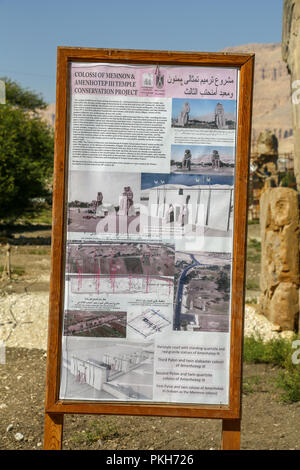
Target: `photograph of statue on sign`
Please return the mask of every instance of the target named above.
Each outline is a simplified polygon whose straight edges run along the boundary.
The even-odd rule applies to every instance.
[[[224,130],[227,129],[235,129],[236,125],[236,100],[212,100],[190,99],[188,102],[183,99],[172,99],[172,126],[175,127],[212,129]]]

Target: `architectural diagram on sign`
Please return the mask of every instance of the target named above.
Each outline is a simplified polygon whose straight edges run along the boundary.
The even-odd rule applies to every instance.
[[[84,341],[84,347],[70,351],[64,351],[63,356],[63,364],[60,393],[60,398],[68,397],[73,398],[89,399],[96,398],[102,400],[151,400],[153,392],[153,359],[154,355],[153,344],[121,343],[122,342],[107,343],[103,343],[97,347],[91,349],[88,341]],[[71,345],[76,347],[76,342]]]
[[[133,329],[137,333],[143,337],[146,338],[154,334],[162,331],[166,327],[172,323],[161,313],[159,309],[155,308],[148,308],[140,314],[135,317],[127,323],[127,326]]]
[[[170,240],[179,233],[181,237],[194,236],[201,231],[204,236],[223,237],[230,237],[232,232],[233,218],[233,195],[232,176],[212,176],[177,174],[173,173],[162,178],[158,175],[142,174],[142,196],[141,203],[146,207],[141,213],[141,234],[160,232],[162,235],[167,233]]]

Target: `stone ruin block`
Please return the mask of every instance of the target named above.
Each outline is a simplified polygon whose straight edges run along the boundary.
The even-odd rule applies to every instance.
[[[282,330],[294,330],[299,312],[299,213],[297,192],[289,188],[266,188],[262,193],[260,201],[261,247],[261,293],[260,306],[261,312],[273,323],[279,324]]]

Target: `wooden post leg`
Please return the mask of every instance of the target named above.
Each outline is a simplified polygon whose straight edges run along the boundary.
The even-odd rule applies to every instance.
[[[63,422],[64,414],[45,413],[44,439],[44,450],[61,450],[62,448]]]
[[[241,420],[239,419],[222,419],[222,450],[240,450],[240,440]]]

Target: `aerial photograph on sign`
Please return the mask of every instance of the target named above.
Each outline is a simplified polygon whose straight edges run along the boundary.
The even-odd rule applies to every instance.
[[[174,330],[189,331],[228,332],[230,321],[229,313],[231,278],[231,255],[227,253],[199,252],[190,253],[176,252],[176,272],[174,281],[175,285],[174,296]]]
[[[220,174],[221,175],[234,175],[235,157],[235,147],[229,146],[215,146],[185,145],[172,145],[171,150],[171,173],[186,173],[206,175]]]
[[[104,243],[87,244],[68,243],[66,257],[66,279],[70,293],[102,293],[113,294],[142,292],[148,294],[153,293],[166,296],[171,294],[173,287],[173,280],[175,269],[175,250],[174,245],[158,243],[140,243],[136,242],[120,243]]]
[[[64,315],[64,336],[78,336],[101,337],[126,337],[126,311],[97,311],[65,310]]]
[[[194,99],[174,98],[172,101],[172,127],[208,129],[216,129],[223,130],[236,128],[236,100],[217,100],[213,99],[209,100],[203,99]]]
[[[72,274],[91,274],[123,276],[133,275],[170,276],[174,276],[175,252],[174,246],[169,244],[128,242],[129,243],[99,243],[89,244],[68,243],[67,247],[66,266],[66,272]]]

